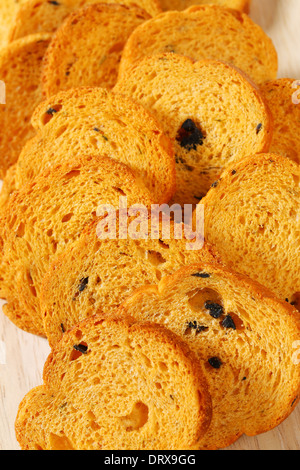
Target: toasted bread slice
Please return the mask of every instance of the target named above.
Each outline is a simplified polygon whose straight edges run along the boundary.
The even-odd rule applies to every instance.
[[[24,148],[18,160],[15,175],[15,184],[17,189],[44,169],[77,153],[102,154],[120,161],[129,166],[144,183],[152,194],[155,202],[160,203],[169,202],[175,191],[175,165],[172,144],[162,131],[161,126],[142,106],[134,103],[131,99],[101,88],[79,88],[60,93],[41,104],[33,115],[32,122],[38,133]]]
[[[151,16],[157,16],[162,10],[157,0],[101,0],[101,2],[98,0],[62,0],[58,1],[40,0],[27,0],[24,4],[20,5],[15,16],[14,20],[11,25],[8,36],[10,41],[31,34],[39,32],[45,32],[54,33],[61,25],[68,15],[87,4],[102,3],[106,4],[108,3],[121,4],[129,6],[137,6],[145,10]]]
[[[290,302],[299,302],[298,308],[300,308],[300,265],[298,260],[300,224],[299,214],[300,200],[300,167],[294,162],[284,157],[271,154],[263,154],[250,157],[226,170],[218,181],[201,202],[205,209],[205,237],[208,242],[214,245],[219,252],[225,264],[240,272],[245,273],[270,289],[279,297]]]
[[[23,450],[178,450],[189,449],[194,446],[207,429],[211,418],[211,402],[199,360],[182,340],[165,328],[146,322],[134,323],[129,319],[105,318],[96,315],[80,324],[66,335],[49,356],[44,368],[44,385],[32,390],[21,402],[16,421],[16,436]]]
[[[92,222],[88,228],[84,230],[80,238],[70,245],[52,264],[44,280],[40,295],[41,311],[44,322],[44,329],[49,343],[52,348],[59,340],[64,333],[96,310],[100,310],[106,314],[115,310],[135,288],[150,284],[155,284],[165,275],[170,274],[183,265],[198,262],[219,262],[218,256],[210,246],[200,244],[197,250],[190,249],[190,241],[184,237],[185,231],[181,225],[182,238],[176,238],[179,226],[170,224],[170,233],[163,232],[162,226],[157,236],[151,231],[150,225],[153,221],[150,216],[146,221],[146,227],[142,224],[138,239],[130,232],[137,218],[130,216],[127,220],[118,216],[115,222],[117,236],[113,239],[101,237],[100,229],[106,225],[105,219],[98,227],[99,219]],[[119,230],[125,226],[129,229],[120,236]],[[164,226],[164,231],[169,227]]]
[[[19,327],[43,336],[44,332],[39,306],[39,298],[42,281],[53,259],[57,256],[74,240],[79,237],[83,228],[95,218],[99,205],[108,204],[118,208],[120,196],[126,196],[129,206],[137,203],[149,205],[153,202],[148,191],[129,169],[124,165],[106,157],[92,156],[74,156],[69,162],[52,167],[11,196],[2,216],[1,227],[1,249],[2,253],[0,271],[0,294],[9,304],[7,311],[11,320]],[[19,317],[20,305],[22,306],[22,315]]]
[[[123,52],[119,70],[120,77],[140,59],[146,56],[167,52],[173,52],[191,57],[196,60],[207,59],[223,60],[243,70],[255,83],[260,84],[277,77],[278,62],[276,50],[271,40],[260,27],[253,22],[248,16],[235,10],[215,5],[191,6],[182,12],[174,11],[165,12],[137,27],[128,40]]]
[[[272,113],[274,120],[274,131],[270,149],[270,152],[282,155],[291,159],[299,164],[300,162],[300,142],[298,136],[299,132],[300,114],[300,82],[293,79],[280,79],[266,83],[261,89],[268,102],[269,107]]]
[[[14,164],[8,169],[2,182],[2,184],[0,194],[0,212],[5,209],[6,204],[7,204],[11,194],[15,191],[15,180],[16,164]]]
[[[0,51],[0,79],[5,82],[6,88],[6,105],[0,104],[0,125],[1,129],[0,142],[0,178],[3,179],[9,167],[16,162],[22,148],[26,141],[36,134],[30,122],[31,116],[36,107],[42,100],[40,81],[43,57],[50,41],[50,36],[47,34],[37,34],[15,41]]]
[[[1,0],[0,5],[0,49],[8,44],[9,40],[9,31],[12,24],[18,11],[20,5],[24,4],[28,0]]]
[[[251,0],[192,0],[160,0],[163,11],[172,10],[182,11],[194,5],[205,4],[211,4],[220,5],[229,8],[235,9],[248,14]]]
[[[113,4],[93,4],[80,9],[71,14],[57,31],[47,51],[44,62],[44,66],[42,80],[44,97],[49,98],[60,91],[80,86],[99,86],[110,89],[115,85],[118,75],[119,64],[124,46],[128,38],[135,28],[151,17],[143,10],[137,7]]]
[[[213,449],[224,448],[235,441],[244,433],[251,436],[270,430],[284,420],[294,409],[299,399],[300,369],[293,355],[300,336],[300,320],[298,312],[290,305],[277,299],[272,293],[248,278],[233,272],[227,268],[202,264],[186,266],[172,276],[162,279],[158,286],[149,286],[139,290],[126,300],[120,310],[125,316],[130,315],[138,321],[154,321],[165,326],[185,340],[202,361],[213,404],[213,418],[210,428],[199,444],[200,449]]]
[[[197,203],[207,192],[211,185],[220,175],[224,168],[234,161],[253,154],[268,151],[272,137],[273,124],[271,114],[265,101],[258,89],[243,73],[226,63],[210,60],[194,62],[189,58],[170,53],[147,57],[141,60],[121,77],[114,90],[127,95],[141,104],[156,117],[173,143],[175,155],[177,179],[174,201],[182,204]]]

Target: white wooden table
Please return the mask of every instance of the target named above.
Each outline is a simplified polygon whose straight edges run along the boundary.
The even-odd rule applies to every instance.
[[[31,388],[42,383],[42,372],[44,363],[50,350],[46,340],[34,336],[17,329],[2,313],[0,319],[0,450],[15,450],[19,449],[14,432],[14,423],[19,402]],[[299,30],[300,8],[300,0],[252,0],[251,16],[272,38],[277,49],[279,58],[279,77],[286,77],[300,79],[300,34]],[[251,438],[245,436],[228,449],[233,450],[300,450],[300,405],[292,415],[280,426],[274,430],[262,435]]]

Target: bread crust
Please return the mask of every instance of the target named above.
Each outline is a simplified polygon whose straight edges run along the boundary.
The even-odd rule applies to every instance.
[[[146,229],[143,235],[139,234],[139,239],[134,239],[130,234],[126,237],[118,235],[120,224],[124,225],[124,221],[118,215],[116,222],[117,239],[101,239],[98,233],[99,218],[86,227],[78,240],[73,243],[58,257],[53,262],[44,278],[40,296],[40,309],[44,324],[44,331],[52,348],[68,330],[88,316],[96,309],[107,315],[116,309],[128,295],[132,293],[137,287],[156,283],[163,277],[176,271],[179,267],[196,262],[220,263],[220,258],[211,246],[207,244],[197,250],[189,250],[187,246],[189,242],[185,237],[177,241],[173,223],[170,224],[170,237],[165,236],[163,231],[152,240],[150,230]],[[135,221],[135,217],[129,217],[127,225],[129,232],[131,224]],[[148,218],[148,226],[150,229],[151,217]],[[84,288],[81,288],[83,279],[85,281]]]

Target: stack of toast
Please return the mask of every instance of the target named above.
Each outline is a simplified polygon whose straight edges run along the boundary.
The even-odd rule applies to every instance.
[[[300,266],[298,261],[300,226],[300,142],[298,136],[300,112],[296,78],[277,79],[278,62],[275,47],[264,31],[251,20],[249,0],[119,0],[115,1],[73,0],[4,0],[0,7],[0,78],[6,85],[6,104],[0,105],[0,177],[4,180],[0,198],[0,297],[6,301],[3,311],[16,327],[47,339],[52,350],[44,368],[44,383],[28,393],[20,404],[15,425],[17,439],[22,450],[213,450],[228,447],[244,434],[252,437],[276,427],[292,413],[300,399],[300,367],[294,350],[300,339]]]

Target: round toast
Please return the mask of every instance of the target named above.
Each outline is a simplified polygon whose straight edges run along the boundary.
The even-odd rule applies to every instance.
[[[42,68],[42,61],[47,48],[50,42],[50,36],[47,34],[36,34],[15,41],[0,51],[0,79],[5,83],[6,89],[6,104],[0,104],[0,125],[1,129],[0,142],[0,179],[3,179],[8,169],[16,162],[25,143],[36,134],[30,122],[31,116],[36,107],[42,100],[42,95],[40,79]]]
[[[203,365],[203,370],[208,383],[213,405],[212,421],[208,431],[198,445],[199,449],[212,450],[224,448],[234,442],[243,434],[251,436],[268,431],[281,423],[295,408],[299,401],[300,367],[296,348],[299,343],[300,331],[300,315],[290,304],[279,300],[268,290],[248,278],[221,266],[213,266],[200,263],[182,268],[172,276],[163,278],[157,286],[147,286],[138,290],[126,300],[119,310],[120,314],[132,316],[136,321],[153,321],[166,327],[182,338],[197,355]]]
[[[166,329],[147,322],[134,323],[131,319],[107,318],[97,315],[80,324],[66,335],[49,356],[44,368],[44,385],[31,390],[20,405],[16,422],[16,436],[23,450],[182,450],[192,448],[207,429],[211,419],[211,402],[200,364],[192,351],[175,335]]]
[[[167,52],[174,52],[178,54],[185,55],[195,60],[208,59],[222,60],[231,64],[242,70],[258,85],[277,78],[278,64],[277,53],[271,39],[266,35],[262,28],[253,22],[248,15],[235,10],[215,5],[200,5],[191,7],[183,11],[167,11],[149,20],[135,29],[128,40],[123,51],[119,72],[120,77],[140,59],[146,56]]]

